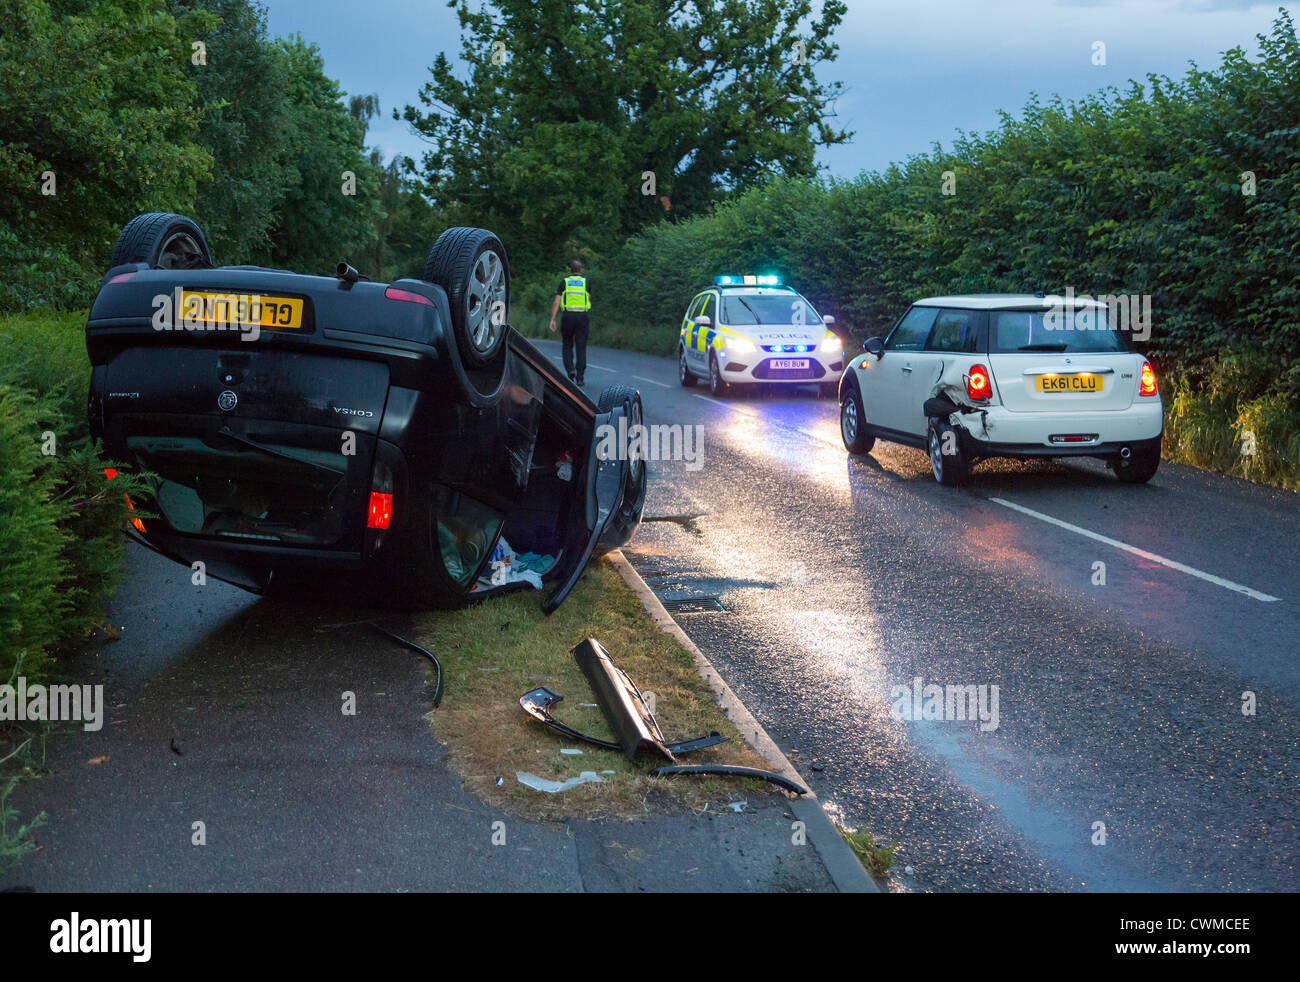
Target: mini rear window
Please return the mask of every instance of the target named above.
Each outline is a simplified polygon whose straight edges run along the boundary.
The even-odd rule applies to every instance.
[[[1131,350],[1124,336],[1110,327],[1107,308],[1081,308],[1072,310],[996,310],[990,312],[989,344],[991,353],[1046,352],[1118,352]]]

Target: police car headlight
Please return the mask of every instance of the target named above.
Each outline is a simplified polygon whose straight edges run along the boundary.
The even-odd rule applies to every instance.
[[[827,353],[842,351],[842,343],[838,336],[832,335],[823,340],[820,345],[820,352]]]
[[[732,353],[740,354],[751,353],[757,350],[755,346],[752,342],[744,339],[730,338],[724,342],[725,349],[729,349]]]

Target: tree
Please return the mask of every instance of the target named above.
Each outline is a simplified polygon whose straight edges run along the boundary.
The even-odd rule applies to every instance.
[[[243,263],[268,258],[276,209],[284,194],[284,165],[276,150],[283,139],[289,108],[286,96],[285,62],[267,35],[265,8],[248,0],[167,0],[170,11],[179,16],[197,7],[209,13],[217,23],[189,39],[185,71],[195,84],[202,122],[195,141],[213,157],[212,173],[199,184],[193,212],[219,262]],[[203,46],[196,52],[195,41]]]
[[[452,0],[462,27],[461,57],[469,67],[468,79],[458,78],[446,54],[439,54],[415,105],[393,113],[433,143],[417,170],[430,197],[465,222],[491,225],[508,238],[517,267],[553,262],[567,242],[598,251],[649,223],[702,213],[720,199],[776,175],[804,178],[815,173],[815,148],[849,139],[827,121],[840,84],[819,82],[813,68],[836,57],[837,47],[829,38],[846,10],[841,0],[826,0],[815,18],[809,0],[539,0],[500,0],[474,11],[466,0]]]
[[[211,156],[192,140],[199,124],[194,85],[180,67],[188,56],[187,38],[209,23],[204,13],[187,14],[182,23],[166,12],[163,0],[4,0],[0,7],[0,218],[0,253],[7,271],[0,289],[0,307],[11,309],[35,302],[82,299],[87,276],[103,271],[119,226],[140,210],[184,210],[193,204],[196,182],[209,172]]]

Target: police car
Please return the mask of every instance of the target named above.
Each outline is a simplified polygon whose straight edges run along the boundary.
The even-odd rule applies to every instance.
[[[682,321],[679,345],[679,380],[685,388],[705,379],[713,396],[724,396],[736,388],[765,384],[817,384],[823,396],[834,397],[847,359],[842,341],[829,327],[834,317],[819,315],[811,303],[791,287],[783,285],[777,275],[721,275],[692,299]]]

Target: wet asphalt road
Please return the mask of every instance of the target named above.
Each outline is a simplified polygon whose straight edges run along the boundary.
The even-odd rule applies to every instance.
[[[697,470],[684,461],[652,461],[646,523],[625,553],[663,599],[717,596],[727,611],[677,614],[679,621],[842,821],[900,845],[890,888],[901,890],[1279,891],[1300,889],[1297,867],[1300,748],[1300,497],[1167,463],[1148,486],[1122,486],[1099,462],[984,462],[964,490],[939,487],[922,452],[879,442],[868,459],[851,459],[839,440],[837,407],[809,389],[772,398],[711,399],[703,388],[681,389],[672,360],[593,348],[587,378],[592,395],[614,380],[634,384],[643,392],[647,422],[703,425],[703,457]],[[997,727],[961,720],[904,720],[891,713],[891,688],[922,684],[998,686]],[[558,362],[559,344],[540,344]]]

